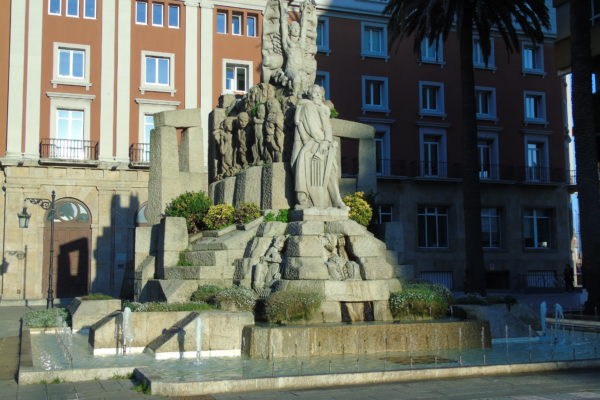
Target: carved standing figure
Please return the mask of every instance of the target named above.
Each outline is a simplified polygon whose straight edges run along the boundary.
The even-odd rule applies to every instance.
[[[235,138],[236,142],[237,160],[242,169],[248,168],[247,155],[247,129],[249,121],[249,117],[246,112],[242,112],[238,114],[237,121],[237,125],[236,134]]]
[[[219,148],[220,152],[223,156],[222,161],[223,173],[228,176],[232,175],[236,167],[234,159],[233,140],[233,117],[228,117],[222,122],[220,132],[220,146]]]
[[[309,91],[309,98],[298,101],[294,119],[295,125],[294,142],[290,161],[293,169],[297,201],[296,210],[310,207],[325,208],[331,206],[348,210],[341,198],[337,178],[337,165],[336,154],[338,145],[333,139],[330,118],[330,111],[323,103],[321,86],[313,85]]]
[[[252,148],[253,158],[254,163],[258,163],[260,161],[265,159],[264,152],[265,152],[264,145],[264,137],[263,130],[266,114],[266,109],[264,103],[259,103],[256,110],[256,115],[253,120],[254,124],[254,144]]]
[[[263,20],[262,55],[262,82],[269,83],[273,74],[282,68],[284,61],[281,39],[280,23],[281,17],[280,8],[279,4],[281,0],[268,0],[265,10]],[[287,18],[287,14],[284,16]]]

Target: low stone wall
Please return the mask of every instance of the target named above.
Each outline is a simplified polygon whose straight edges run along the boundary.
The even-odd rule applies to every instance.
[[[100,320],[114,312],[121,309],[121,299],[93,300],[83,300],[79,297],[74,299],[68,307],[72,320],[72,330],[77,331],[83,329],[89,328]]]
[[[156,358],[196,357],[196,319],[200,316],[202,323],[202,337],[201,356],[233,356],[240,355],[242,346],[242,329],[246,326],[255,324],[252,313],[246,312],[231,312],[212,310],[196,312],[135,312],[131,314],[131,324],[134,336],[126,351],[130,353],[151,352],[155,353]],[[121,313],[116,313],[90,328],[89,343],[93,347],[95,355],[103,355],[118,354],[122,352],[122,326]]]
[[[251,326],[244,328],[244,353],[252,358],[291,357],[325,356],[336,354],[363,354],[444,349],[473,348],[481,347],[483,330],[485,347],[491,347],[491,336],[488,321],[448,321],[444,322],[395,323],[378,323],[343,325],[314,325],[270,327]]]

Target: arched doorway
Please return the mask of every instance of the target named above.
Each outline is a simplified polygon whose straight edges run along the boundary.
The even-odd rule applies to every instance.
[[[53,281],[54,297],[59,298],[68,298],[88,294],[90,285],[91,228],[91,214],[86,206],[78,200],[66,198],[56,201],[56,214],[54,220],[55,229],[54,236],[54,262]],[[43,294],[47,294],[49,267],[48,263],[50,246],[50,212],[46,214],[44,233],[44,257]]]

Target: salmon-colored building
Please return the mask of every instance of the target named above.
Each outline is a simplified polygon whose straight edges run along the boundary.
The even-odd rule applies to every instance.
[[[263,0],[9,0],[0,2],[0,56],[5,62],[0,63],[0,159],[3,184],[0,242],[3,259],[0,294],[2,303],[43,299],[47,293],[50,225],[47,211],[25,199],[48,198],[55,189],[57,197],[54,274],[55,297],[67,298],[93,291],[130,297],[134,274],[134,227],[145,222],[151,114],[169,109],[200,108],[204,123],[223,92],[243,93],[260,81]],[[383,10],[386,1],[350,0],[318,1],[318,79],[342,118],[373,125],[377,132],[375,157],[377,181],[375,218],[381,235],[397,254],[404,273],[461,290],[464,273],[464,244],[460,166],[462,157],[458,43],[453,33],[445,43],[424,43],[416,56],[411,41],[389,47]],[[551,55],[556,28],[548,30],[547,44],[534,46],[524,41],[522,51],[509,57],[500,38],[495,38],[492,57],[486,66],[475,45],[476,76],[482,188],[482,223],[488,286],[493,289],[524,289],[553,287],[570,257],[569,202],[567,189],[566,144],[561,86]],[[358,143],[342,138],[342,187],[347,193],[357,189]],[[25,205],[31,216],[29,229],[19,229],[17,217]],[[203,152],[208,148],[206,128]]]

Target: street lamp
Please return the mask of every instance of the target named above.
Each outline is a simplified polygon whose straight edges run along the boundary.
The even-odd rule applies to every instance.
[[[38,205],[45,210],[51,210],[49,215],[51,223],[50,248],[48,284],[47,304],[45,308],[53,308],[53,300],[54,302],[53,289],[54,239],[54,222],[56,209],[55,208],[55,192],[53,189],[51,196],[51,200],[40,198],[25,198],[24,203],[28,202],[34,205]],[[29,220],[31,216],[27,211],[27,207],[23,205],[23,210],[17,214],[20,228],[28,228]]]

